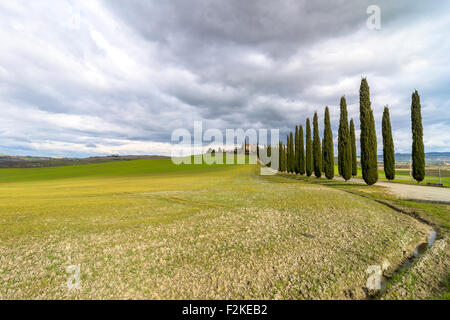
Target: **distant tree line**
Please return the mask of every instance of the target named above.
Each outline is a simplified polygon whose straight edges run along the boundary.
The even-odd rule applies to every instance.
[[[313,174],[319,179],[323,172],[327,179],[333,179],[335,174],[335,164],[333,138],[329,109],[326,105],[324,115],[324,126],[323,137],[321,141],[317,110],[313,116],[313,127],[311,131],[310,118],[306,118],[306,130],[304,138],[303,125],[297,125],[294,132],[287,133],[285,146],[281,140],[276,148],[279,155],[279,171],[309,176]],[[373,110],[371,106],[369,85],[366,78],[362,78],[360,88],[360,164],[362,177],[369,186],[376,183],[378,179],[377,152],[377,140]],[[348,123],[348,115],[346,99],[343,95],[340,100],[340,118],[338,131],[337,160],[338,173],[346,182],[358,174],[355,125],[352,118]],[[416,90],[412,95],[411,111],[412,133],[413,138],[412,149],[412,170],[414,179],[420,183],[425,178],[425,157],[423,141],[423,132],[421,112],[420,96]],[[383,157],[385,177],[389,180],[395,179],[395,154],[389,110],[385,105],[382,120]],[[259,144],[256,151],[259,158]]]

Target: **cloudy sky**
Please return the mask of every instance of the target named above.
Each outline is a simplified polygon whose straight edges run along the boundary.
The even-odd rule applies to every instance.
[[[450,18],[450,3],[446,1],[361,1],[229,0],[217,1],[195,0],[156,1],[142,0],[94,0],[24,1],[0,1],[0,154],[63,156],[84,156],[110,154],[169,154],[171,133],[176,128],[192,129],[194,120],[202,120],[205,128],[279,128],[283,135],[318,110],[322,126],[324,106],[330,107],[334,134],[336,138],[339,113],[339,98],[346,95],[350,115],[359,129],[359,86],[362,75],[368,78],[379,137],[383,106],[389,104],[397,152],[409,152],[411,143],[410,124],[410,102],[412,90],[417,89],[421,96],[425,146],[426,151],[450,151]],[[381,30],[367,29],[367,6],[377,4],[381,10]]]

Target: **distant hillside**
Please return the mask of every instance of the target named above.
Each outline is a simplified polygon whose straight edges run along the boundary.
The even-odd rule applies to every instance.
[[[163,159],[169,157],[153,155],[141,156],[136,155],[122,156],[115,155],[99,157],[79,158],[60,158],[44,157],[22,156],[0,155],[0,168],[24,168],[43,167],[64,166],[86,164],[110,162],[121,161],[125,161],[147,159]]]
[[[431,152],[425,154],[425,159],[427,164],[448,163],[450,163],[450,152]],[[396,152],[395,157],[396,162],[408,162],[408,164],[411,160],[411,154],[407,153],[397,153]],[[382,162],[383,160],[383,155],[381,154],[382,155],[378,155],[378,161]]]
[[[26,168],[41,167],[64,166],[84,164],[99,163],[121,161],[125,161],[145,159],[159,159],[170,158],[165,156],[151,155],[131,155],[123,156],[115,155],[94,157],[82,158],[67,158],[45,157],[23,156],[0,155],[0,168]],[[445,163],[450,164],[450,152],[432,152],[430,153],[426,153],[426,161],[427,165],[431,165],[441,163]],[[407,163],[411,162],[411,154],[401,153],[395,153],[396,164]],[[383,154],[378,155],[378,161],[383,162]]]

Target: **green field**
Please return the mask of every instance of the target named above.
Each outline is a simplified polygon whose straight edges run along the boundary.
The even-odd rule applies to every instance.
[[[441,183],[445,186],[450,188],[450,176],[449,178],[450,171],[448,170],[441,170],[441,177],[439,177],[439,175],[438,170],[432,169],[427,169],[425,178],[423,182],[426,183]],[[408,169],[396,169],[396,179],[400,181],[406,181],[410,182],[417,183],[410,175],[410,170]],[[382,172],[382,176],[384,179],[384,172]]]
[[[437,170],[433,169],[427,169],[425,178],[422,184],[431,183],[437,184],[438,183],[442,183],[446,187],[450,187],[450,179],[449,174],[450,176],[449,170],[441,170],[441,178],[439,178]],[[393,182],[411,184],[417,184],[417,182],[410,174],[410,169],[395,169],[396,176]],[[379,180],[386,181],[384,170],[380,169],[378,171],[379,176]],[[356,177],[362,179],[362,172],[360,167],[358,167],[358,173]],[[338,166],[339,165],[335,164],[335,175],[338,175]]]
[[[420,241],[425,238],[430,227],[374,201],[332,187],[288,179],[281,176],[259,176],[257,165],[173,165],[170,159],[157,159],[75,166],[29,169],[0,169],[0,299],[136,298],[160,299],[165,298],[223,298],[298,299],[341,298],[356,299],[365,298],[366,270],[371,265],[389,265],[389,269],[395,269]],[[82,281],[80,290],[68,290],[66,268],[70,265],[80,265]]]

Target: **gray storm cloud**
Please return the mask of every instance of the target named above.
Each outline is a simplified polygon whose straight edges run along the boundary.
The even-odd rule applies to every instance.
[[[3,42],[0,57],[0,153],[75,156],[116,153],[125,154],[169,154],[171,132],[177,128],[191,129],[195,120],[203,120],[205,128],[280,128],[283,135],[318,110],[323,122],[323,108],[329,105],[335,136],[337,131],[339,98],[346,94],[350,115],[359,127],[358,89],[361,76],[367,76],[371,87],[372,103],[379,134],[383,106],[389,104],[397,152],[409,152],[411,143],[409,111],[412,90],[418,89],[422,99],[426,151],[448,151],[450,146],[450,96],[448,89],[450,82],[450,69],[447,58],[450,47],[449,4],[441,2],[405,1],[163,1],[42,1],[37,2],[21,1],[3,1],[0,5],[0,38]],[[367,7],[372,4],[380,5],[381,13],[381,30],[370,30],[366,28]]]

